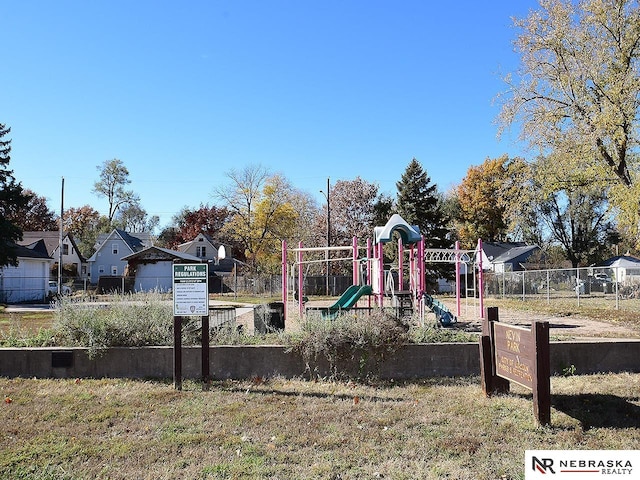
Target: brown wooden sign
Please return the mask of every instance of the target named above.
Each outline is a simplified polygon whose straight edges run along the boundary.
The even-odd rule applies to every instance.
[[[494,323],[493,337],[494,349],[495,373],[501,377],[519,384],[529,389],[533,389],[534,377],[534,359],[535,347],[531,330],[520,327],[512,326],[500,323]]]
[[[509,382],[513,382],[533,390],[534,416],[539,423],[545,425],[550,423],[551,398],[550,391],[549,322],[534,322],[530,329],[505,324],[498,321],[498,308],[487,308],[480,343],[481,367],[481,382],[484,393],[488,396],[509,391]]]

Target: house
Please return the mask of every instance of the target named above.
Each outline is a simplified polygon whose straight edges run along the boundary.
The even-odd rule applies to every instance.
[[[218,292],[222,291],[223,287],[221,278],[230,276],[234,270],[234,268],[245,264],[232,258],[232,250],[230,246],[214,241],[210,235],[203,233],[199,233],[192,241],[184,243],[178,246],[179,251],[192,255],[204,261],[208,262],[209,266],[210,284],[210,288],[212,292]]]
[[[48,285],[50,277],[50,270],[53,260],[48,254],[44,241],[41,239],[27,246],[16,245],[18,265],[0,267],[0,302],[5,303],[40,302],[44,301],[48,294]]]
[[[85,279],[88,277],[87,262],[80,252],[72,235],[64,232],[62,242],[62,256],[63,272],[75,272],[75,278]],[[23,233],[23,239],[17,243],[23,246],[28,246],[33,243],[42,240],[45,244],[48,255],[54,260],[53,269],[56,270],[59,259],[60,231],[27,231]]]
[[[97,284],[100,276],[123,276],[128,262],[122,258],[145,248],[153,245],[153,241],[150,233],[129,233],[119,229],[115,229],[109,233],[100,235],[95,245],[96,251],[87,261],[89,266],[89,279],[92,284]]]
[[[600,267],[607,267],[613,270],[613,274],[612,276],[613,280],[624,284],[631,283],[640,283],[640,259],[627,255],[623,255],[619,256],[615,256],[597,265]]]
[[[137,252],[129,254],[121,259],[127,263],[126,275],[134,278],[133,287],[134,291],[156,291],[165,292],[172,290],[173,274],[173,263],[201,263],[202,259],[186,253],[154,246],[151,246]]]
[[[231,248],[213,240],[210,235],[203,233],[199,233],[192,241],[184,243],[178,246],[177,250],[194,256],[202,260],[217,264],[220,260],[231,256]]]
[[[497,273],[525,270],[524,266],[531,255],[540,250],[539,246],[533,245],[528,245],[523,242],[483,242],[482,246],[483,250],[482,254],[483,270],[490,270]]]

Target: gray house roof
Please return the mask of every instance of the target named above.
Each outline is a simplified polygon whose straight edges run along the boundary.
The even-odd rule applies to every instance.
[[[508,252],[513,249],[521,247],[527,247],[527,244],[523,242],[487,242],[482,242],[482,248],[485,254],[490,261],[495,262],[495,260]]]
[[[640,259],[631,256],[624,255],[613,257],[599,264],[598,266],[613,267],[636,268],[640,268]]]
[[[524,270],[523,264],[527,262],[530,256],[535,252],[541,249],[536,245],[528,245],[523,242],[484,242],[482,246],[485,254],[492,266],[501,264],[506,265],[511,265],[511,269],[515,271]]]
[[[122,239],[134,253],[148,247],[153,245],[153,238],[151,234],[147,232],[142,232],[130,233],[120,229],[115,229],[110,232],[99,234],[96,241],[94,254],[88,259],[88,262],[95,262],[97,254],[103,247],[106,241],[115,235]]]
[[[149,246],[153,246],[153,236],[148,232],[137,232],[131,233],[117,228],[107,233],[101,233],[98,237],[96,243],[96,250],[98,250],[110,236],[115,233],[135,252]]]
[[[52,259],[48,253],[45,243],[42,238],[27,245],[14,244],[15,252],[17,257],[27,258],[44,259]]]
[[[524,261],[535,251],[540,247],[528,245],[530,246],[522,246],[514,247],[508,250],[497,257],[494,258],[492,262],[495,263],[511,263],[519,261]]]
[[[60,231],[25,231],[23,234],[23,239],[17,244],[26,246],[40,239],[44,241],[49,256],[52,256],[53,252],[59,247],[60,237]],[[80,260],[84,262],[85,260],[77,246],[77,245],[72,235],[65,232],[63,237],[68,237]]]

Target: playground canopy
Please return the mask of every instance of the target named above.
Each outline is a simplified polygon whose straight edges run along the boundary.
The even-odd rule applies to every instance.
[[[400,234],[403,244],[415,244],[420,242],[422,237],[417,226],[410,226],[399,214],[394,214],[389,220],[384,227],[374,227],[374,239],[375,243],[387,243],[391,241],[394,231]]]

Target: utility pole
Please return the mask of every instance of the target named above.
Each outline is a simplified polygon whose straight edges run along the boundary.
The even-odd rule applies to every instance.
[[[63,240],[64,236],[63,231],[64,195],[64,177],[62,177],[61,190],[61,198],[60,221],[59,243],[58,266],[57,291],[58,295],[62,295],[62,275],[63,253]]]

